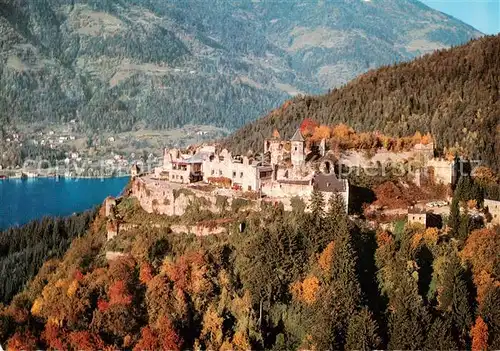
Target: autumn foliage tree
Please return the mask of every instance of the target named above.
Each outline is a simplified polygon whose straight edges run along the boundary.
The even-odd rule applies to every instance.
[[[8,340],[7,345],[7,350],[14,350],[33,351],[37,349],[37,339],[33,336],[31,332],[27,331],[25,332],[17,332]]]
[[[470,332],[472,340],[472,351],[483,351],[488,349],[488,326],[480,316],[478,316],[475,323]]]
[[[307,118],[303,120],[299,128],[303,136],[310,136],[314,134],[315,130],[319,125],[318,123],[313,120],[309,118]]]
[[[166,317],[161,317],[157,323],[157,327],[153,328],[147,326],[141,329],[141,337],[135,346],[133,351],[156,350],[165,350],[178,351],[182,349],[182,342],[172,324],[170,320]]]

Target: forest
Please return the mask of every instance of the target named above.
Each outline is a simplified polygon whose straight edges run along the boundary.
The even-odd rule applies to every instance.
[[[66,218],[48,217],[33,221],[20,227],[12,227],[0,233],[0,278],[0,303],[8,303],[14,295],[23,290],[28,282],[35,277],[42,264],[51,259],[60,259],[66,252],[74,238],[84,234],[96,215],[96,210],[90,210],[83,213],[74,215]]]
[[[351,1],[235,1],[95,0],[0,0],[0,123],[16,126],[35,123],[56,124],[75,119],[84,131],[121,132],[144,128],[160,129],[181,127],[188,124],[214,125],[234,130],[275,108],[296,92],[319,93],[344,83],[371,68],[409,59],[435,47],[459,45],[482,34],[472,27],[412,0],[384,0],[383,6]],[[423,42],[418,50],[410,49],[415,38]],[[317,37],[306,46],[303,39]]]
[[[93,349],[172,350],[195,349],[245,350],[252,349],[286,350],[297,349],[412,349],[468,349],[479,350],[500,349],[500,228],[486,228],[469,222],[454,204],[445,229],[427,228],[398,221],[386,229],[374,229],[361,220],[352,220],[345,214],[341,196],[332,196],[327,212],[322,194],[314,191],[310,212],[304,212],[304,203],[296,198],[292,212],[285,212],[281,206],[267,205],[259,212],[234,211],[230,209],[219,215],[209,214],[202,210],[189,211],[181,218],[145,214],[132,197],[124,199],[116,210],[125,221],[136,220],[139,226],[106,242],[106,220],[101,211],[85,235],[75,239],[64,258],[47,261],[26,289],[0,310],[0,344],[15,349]],[[189,223],[193,218],[211,220],[217,216],[233,222],[229,234],[201,237],[172,233],[168,228],[174,223]],[[464,201],[475,195],[469,178],[456,188],[456,195]],[[104,259],[104,251],[119,250],[124,256],[110,261]],[[246,225],[242,232],[237,228],[242,221]]]
[[[487,36],[462,46],[436,52],[410,62],[387,66],[364,74],[342,87],[320,96],[300,96],[288,101],[261,119],[247,125],[225,140],[228,147],[245,154],[249,148],[255,152],[262,149],[262,139],[270,136],[276,128],[284,138],[289,138],[305,118],[327,125],[344,123],[358,131],[375,131],[395,137],[411,135],[418,131],[424,135],[429,133],[433,136],[438,152],[444,152],[444,147],[462,149],[462,154],[472,159],[479,160],[496,170],[500,170],[500,54],[500,36]]]

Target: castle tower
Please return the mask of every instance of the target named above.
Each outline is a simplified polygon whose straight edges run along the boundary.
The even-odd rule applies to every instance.
[[[166,167],[164,166],[171,162],[171,157],[168,149],[166,148],[164,149],[163,158],[163,166]]]
[[[264,152],[265,154],[269,153],[270,159],[270,164],[278,164],[283,157],[283,145],[284,145],[279,132],[276,128],[273,133],[271,138],[264,141]]]
[[[291,144],[291,157],[292,165],[295,167],[299,167],[304,164],[305,158],[305,151],[304,149],[305,145],[305,141],[300,131],[300,129],[297,129],[297,130],[294,134],[290,140]]]

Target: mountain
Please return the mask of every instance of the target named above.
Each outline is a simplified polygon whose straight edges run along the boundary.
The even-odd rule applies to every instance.
[[[229,147],[244,152],[250,148],[255,151],[261,150],[263,136],[269,136],[275,128],[284,136],[290,137],[304,118],[310,118],[320,123],[329,124],[345,123],[360,131],[377,131],[394,136],[406,136],[416,132],[431,133],[437,143],[438,150],[442,150],[446,147],[457,147],[473,159],[479,159],[500,171],[500,36],[489,36],[471,42],[463,46],[436,52],[410,62],[374,70],[362,75],[342,88],[334,89],[331,93],[319,96],[298,97],[290,101],[261,119],[242,128],[233,134],[226,142]]]
[[[378,66],[406,60],[433,50],[460,44],[481,35],[478,31],[453,18],[431,9],[415,0],[270,1],[244,0],[235,1],[217,0],[206,1],[190,0],[0,0],[0,123],[5,124],[61,122],[75,119],[86,130],[124,131],[142,127],[169,128],[189,124],[209,124],[233,129],[241,126],[298,93],[321,93],[345,83],[357,75]]]

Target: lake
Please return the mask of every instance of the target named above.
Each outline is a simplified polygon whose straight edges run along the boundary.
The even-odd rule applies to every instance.
[[[20,179],[12,179],[0,180],[0,231],[14,225],[21,225],[44,216],[65,216],[84,211],[102,203],[107,196],[118,196],[129,181],[129,177],[116,177],[118,178],[92,179],[56,179],[52,178]]]

